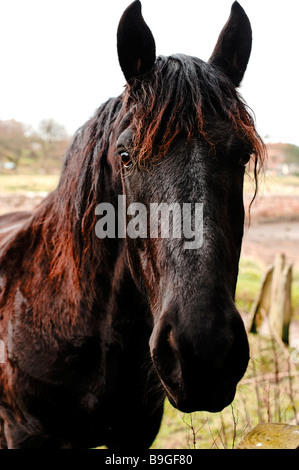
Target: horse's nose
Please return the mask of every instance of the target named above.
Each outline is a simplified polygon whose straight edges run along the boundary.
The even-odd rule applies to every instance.
[[[182,322],[180,315],[170,311],[161,315],[153,330],[150,341],[151,355],[156,369],[171,402],[174,406],[185,412],[205,410],[210,411],[220,411],[233,400],[237,383],[242,377],[247,367],[249,356],[248,342],[243,323],[237,311],[233,308],[225,322],[205,322],[205,327],[199,327],[194,321],[190,323],[190,318],[196,318],[190,314],[185,316],[186,322]]]
[[[174,330],[170,322],[165,320],[162,316],[157,325],[155,326],[150,339],[150,349],[152,358],[159,375],[167,389],[171,388],[173,390],[178,388],[182,382],[182,375],[181,360],[178,347],[174,335]]]

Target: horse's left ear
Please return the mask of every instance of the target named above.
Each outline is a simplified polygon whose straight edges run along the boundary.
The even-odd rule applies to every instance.
[[[124,12],[119,23],[117,34],[117,45],[119,62],[122,70],[127,81],[138,76],[145,74],[151,69],[154,64],[156,59],[155,40],[149,28],[145,22],[141,13],[141,4],[139,0],[135,0]]]
[[[240,85],[247,67],[251,51],[252,43],[252,32],[250,22],[245,12],[238,2],[236,1],[232,4],[231,14],[226,24],[221,32],[217,43],[209,62],[218,67],[228,76],[236,87]]]

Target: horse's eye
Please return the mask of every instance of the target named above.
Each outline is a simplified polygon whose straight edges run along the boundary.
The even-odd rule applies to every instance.
[[[124,151],[120,152],[119,154],[121,158],[121,161],[123,165],[126,169],[130,169],[133,165],[133,163],[128,152]]]
[[[251,158],[252,153],[247,153],[249,154],[245,154],[241,157],[241,161],[240,162],[242,166],[247,166],[247,165],[249,162]]]

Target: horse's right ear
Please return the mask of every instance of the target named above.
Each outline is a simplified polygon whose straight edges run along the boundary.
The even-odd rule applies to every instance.
[[[155,40],[149,28],[145,22],[141,13],[141,4],[139,0],[135,0],[124,12],[119,23],[117,34],[117,46],[119,62],[122,70],[127,81],[146,73],[153,67],[156,59]]]
[[[219,37],[218,41],[209,62],[222,70],[231,80],[236,87],[240,85],[247,67],[251,51],[252,43],[252,32],[250,22],[245,12],[238,2],[236,1],[232,4],[231,14]]]

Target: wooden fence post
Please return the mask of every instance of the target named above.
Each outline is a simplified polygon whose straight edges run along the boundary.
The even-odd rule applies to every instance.
[[[268,269],[262,281],[259,293],[257,299],[253,305],[251,310],[250,325],[250,332],[256,333],[261,332],[271,336],[271,332],[275,332],[287,345],[289,341],[289,328],[292,310],[291,305],[292,265],[286,263],[285,255],[280,253],[276,258],[273,266]]]

